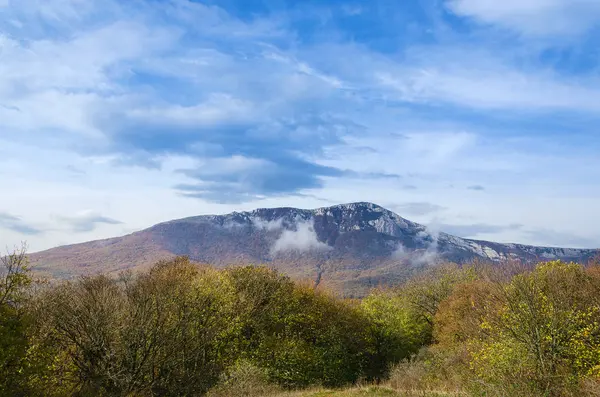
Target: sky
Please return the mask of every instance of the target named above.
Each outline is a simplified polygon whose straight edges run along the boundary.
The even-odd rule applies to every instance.
[[[367,200],[383,206],[412,221],[464,237],[539,245],[600,248],[600,2],[596,0],[373,0],[369,1],[215,0],[0,0],[0,246],[12,247],[26,241],[31,251],[130,233],[169,219],[280,206],[311,208]]]

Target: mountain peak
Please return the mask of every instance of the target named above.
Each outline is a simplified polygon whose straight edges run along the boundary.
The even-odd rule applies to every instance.
[[[379,205],[369,202],[349,202],[351,203],[336,204],[336,205],[320,207],[312,209],[302,209],[291,207],[262,208],[260,208],[251,211],[239,212],[233,212],[230,214],[255,214],[267,211],[290,211],[301,212],[305,211],[319,213],[329,212],[335,210],[351,211],[362,210],[381,212],[392,212]]]
[[[267,264],[293,276],[304,277],[317,274],[344,290],[367,288],[382,282],[395,282],[403,278],[412,269],[441,260],[465,262],[475,259],[497,261],[510,260],[534,261],[557,259],[584,262],[600,251],[536,247],[471,240],[442,233],[430,233],[425,226],[410,221],[379,205],[369,202],[353,202],[314,209],[283,208],[262,208],[244,212],[234,212],[223,215],[205,215],[165,222],[128,236],[59,248],[33,255],[31,263],[53,274],[66,274],[77,275],[94,270],[116,271],[131,267],[143,266],[174,255],[186,255],[198,262],[221,266],[240,264]]]
[[[363,209],[367,209],[377,211],[382,211],[380,210],[389,211],[381,206],[377,204],[371,202],[359,201],[361,202],[356,202],[344,203],[326,207],[320,207],[323,208],[335,208],[352,209],[356,209],[360,208]]]

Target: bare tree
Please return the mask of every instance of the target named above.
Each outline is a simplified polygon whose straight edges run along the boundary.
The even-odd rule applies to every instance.
[[[23,243],[20,247],[0,258],[0,306],[7,305],[15,306],[22,302],[25,290],[31,283],[31,279],[29,276],[28,262],[26,254],[27,246]]]

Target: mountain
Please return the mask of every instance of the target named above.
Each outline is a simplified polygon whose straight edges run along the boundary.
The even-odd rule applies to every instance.
[[[504,244],[466,239],[443,233],[433,233],[424,226],[410,221],[378,205],[362,202],[308,210],[293,208],[258,209],[250,212],[235,212],[225,215],[198,216],[166,222],[126,236],[55,248],[30,255],[30,260],[37,271],[59,278],[99,272],[116,272],[126,269],[144,269],[159,260],[185,254],[196,262],[211,264],[219,267],[244,264],[266,264],[299,279],[308,279],[351,294],[360,295],[373,286],[399,282],[415,271],[430,263],[443,260],[462,263],[478,259],[493,261],[518,260],[526,262],[555,259],[584,262],[600,254],[600,250],[539,247],[516,244]]]

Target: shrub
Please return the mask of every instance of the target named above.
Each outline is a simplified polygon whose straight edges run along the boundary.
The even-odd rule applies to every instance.
[[[236,287],[240,311],[245,319],[242,329],[243,356],[268,371],[270,379],[287,388],[294,388],[317,384],[336,386],[354,382],[360,377],[369,365],[373,345],[370,323],[358,308],[325,293],[316,291],[309,287],[293,284],[290,279],[265,268],[246,267],[229,270]]]
[[[428,345],[432,342],[435,318],[441,303],[451,295],[456,286],[475,278],[475,271],[471,268],[462,269],[452,263],[435,267],[412,279],[403,285],[396,288],[384,290],[377,290],[367,297],[362,304],[363,309],[373,323],[380,372],[385,370],[387,365],[405,360],[416,353],[424,346]]]
[[[377,358],[375,363],[380,363],[374,372],[386,372],[389,363],[396,363],[408,358],[415,353],[430,340],[430,328],[429,324],[410,303],[405,295],[389,290],[379,290],[368,296],[362,303],[362,309],[372,322],[372,332],[374,336]]]
[[[280,394],[282,391],[278,386],[273,384],[269,380],[268,372],[264,369],[260,368],[248,361],[244,360],[240,360],[222,374],[219,382],[208,394],[209,397],[250,397],[259,396],[266,397]]]
[[[438,309],[434,317],[433,337],[436,342],[446,348],[451,349],[475,338],[479,338],[483,332],[481,325],[487,313],[493,310],[497,310],[497,306],[501,301],[496,295],[496,286],[489,281],[479,280],[475,280],[457,284],[452,293],[438,305]]]
[[[476,375],[484,381],[498,385],[514,384],[519,387],[535,390],[541,394],[555,396],[564,395],[577,388],[582,380],[588,377],[598,377],[600,366],[600,315],[598,289],[598,279],[590,275],[579,265],[555,261],[538,265],[534,271],[515,276],[509,283],[498,285],[498,296],[502,303],[487,313],[481,326],[486,336],[472,344],[473,359],[472,364]]]
[[[468,368],[465,364],[465,352],[460,349],[441,349],[436,346],[429,346],[421,349],[417,354],[394,365],[390,370],[389,383],[391,387],[397,390],[402,390],[437,391],[441,393],[455,393],[459,396],[464,389],[468,375]]]
[[[74,379],[75,391],[87,395],[194,395],[203,393],[216,383],[220,374],[233,358],[233,341],[237,336],[238,328],[233,309],[233,289],[227,277],[215,271],[198,269],[181,257],[173,261],[160,263],[147,273],[135,278],[127,276],[117,280],[102,276],[89,277],[54,288],[42,296],[42,309],[46,314],[44,327],[49,330],[45,342],[58,347],[60,351],[68,352],[67,364],[56,368],[55,378]]]

